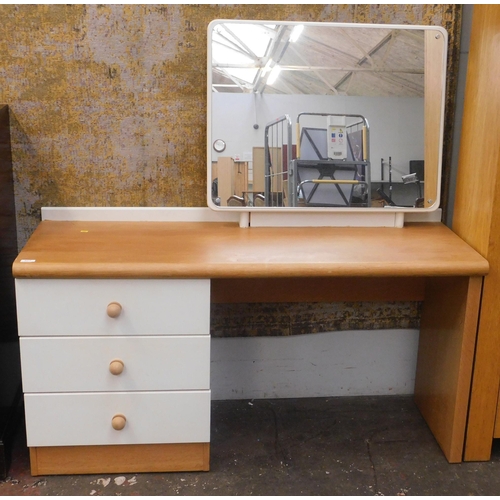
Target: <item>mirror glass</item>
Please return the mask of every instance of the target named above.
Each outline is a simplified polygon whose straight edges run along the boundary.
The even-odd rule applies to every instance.
[[[447,35],[441,27],[220,20],[211,23],[208,31],[208,204],[213,208],[256,210],[395,210],[412,211],[437,209],[439,204]]]

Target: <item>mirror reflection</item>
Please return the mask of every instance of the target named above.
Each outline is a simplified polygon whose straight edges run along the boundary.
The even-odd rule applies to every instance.
[[[209,159],[210,203],[219,207],[342,208],[438,208],[446,41],[446,34],[442,28],[362,25],[344,25],[324,23],[282,23],[247,21],[214,21],[209,28]]]

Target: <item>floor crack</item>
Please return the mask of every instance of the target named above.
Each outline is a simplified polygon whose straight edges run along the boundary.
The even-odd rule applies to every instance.
[[[270,409],[273,416],[274,422],[274,428],[275,432],[274,441],[275,452],[277,457],[280,461],[282,465],[286,467],[290,467],[291,458],[290,454],[286,452],[283,446],[280,438],[279,427],[279,418],[277,413],[273,407],[269,405],[269,409]]]
[[[374,485],[375,495],[382,495],[379,491],[377,472],[375,466],[371,450],[371,443],[370,439],[366,439],[365,441],[367,448],[368,457],[370,462],[370,466],[373,472]]]

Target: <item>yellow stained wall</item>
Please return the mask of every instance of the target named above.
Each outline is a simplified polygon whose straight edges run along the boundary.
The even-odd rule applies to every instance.
[[[226,18],[417,24],[432,24],[445,26],[450,34],[450,46],[457,48],[461,16],[459,5],[275,5],[0,5],[0,103],[10,106],[19,244],[23,245],[39,221],[41,206],[206,206],[206,30],[210,20]],[[456,53],[450,50],[449,68],[457,68]]]

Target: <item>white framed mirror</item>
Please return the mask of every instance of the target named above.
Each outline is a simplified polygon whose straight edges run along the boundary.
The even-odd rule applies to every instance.
[[[207,126],[208,206],[217,210],[262,211],[370,211],[387,211],[410,212],[433,211],[439,207],[446,76],[447,32],[441,27],[427,26],[281,22],[276,21],[216,20],[208,26],[208,121]]]

